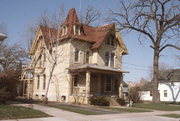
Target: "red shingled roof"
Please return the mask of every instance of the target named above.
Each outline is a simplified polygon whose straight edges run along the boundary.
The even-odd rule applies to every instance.
[[[59,32],[58,31],[57,29],[41,26],[40,27],[40,28],[42,31],[45,41],[46,44],[49,44],[49,42],[52,42],[56,40],[60,40],[68,37],[81,40],[91,42],[89,43],[93,43],[92,49],[96,49],[99,48],[103,41],[110,31],[115,30],[115,24],[110,24],[100,27],[94,27],[82,24],[79,21],[76,12],[74,8],[71,8],[69,12],[62,26],[67,26],[67,35],[62,36],[61,33],[62,30],[61,27]],[[81,26],[82,30],[80,35],[74,35],[73,30],[73,26],[76,25]],[[49,36],[50,34],[52,38],[53,36],[53,39],[50,39]],[[58,34],[56,33],[60,33],[59,34],[59,38],[57,38],[58,36],[57,36]]]

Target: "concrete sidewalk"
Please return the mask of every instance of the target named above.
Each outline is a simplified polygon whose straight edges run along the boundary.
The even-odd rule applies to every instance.
[[[155,115],[159,115],[173,113],[180,114],[180,111],[156,111],[152,112],[136,113],[132,113],[114,114],[96,115],[84,115],[71,112],[62,110],[60,109],[49,107],[44,106],[40,105],[32,104],[34,105],[34,109],[39,110],[55,117],[42,118],[24,119],[19,119],[18,121],[180,121],[180,119],[169,118],[165,117],[157,116]],[[15,104],[15,105],[28,107],[28,104]],[[16,121],[18,120],[3,120],[6,121]]]

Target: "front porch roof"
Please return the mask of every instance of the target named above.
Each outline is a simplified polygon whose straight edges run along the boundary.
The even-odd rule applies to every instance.
[[[84,65],[79,65],[73,66],[69,68],[68,68],[70,73],[76,71],[74,72],[86,71],[84,70],[97,72],[112,73],[130,73],[127,71],[121,70],[117,68],[112,68],[104,66],[100,66],[95,64],[82,64]]]

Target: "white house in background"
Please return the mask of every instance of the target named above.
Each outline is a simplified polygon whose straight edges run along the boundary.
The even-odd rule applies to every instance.
[[[7,38],[4,34],[0,33],[0,41],[2,41]]]
[[[172,70],[168,70],[162,71],[160,72],[160,76],[158,88],[160,95],[160,101],[165,102],[180,102],[180,69],[170,69]],[[146,101],[152,101],[152,95],[151,91],[143,91],[139,94],[141,94],[141,100]]]

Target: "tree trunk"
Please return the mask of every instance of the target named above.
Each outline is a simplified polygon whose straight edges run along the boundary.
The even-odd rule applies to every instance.
[[[152,95],[153,95],[152,102],[157,103],[161,102],[160,101],[160,95],[158,89],[158,82],[159,68],[158,61],[159,63],[159,49],[154,49],[154,53],[153,66],[153,81],[152,79],[153,84],[152,82],[153,86]]]
[[[47,88],[43,102],[44,105],[48,103],[48,98],[47,97],[49,89],[51,78],[52,80],[52,76],[56,63],[54,61],[52,68],[52,70],[50,72],[50,76],[48,82]]]

